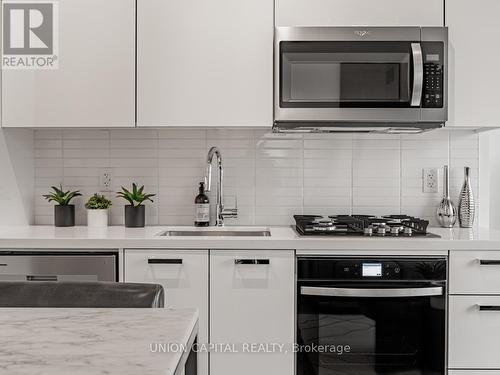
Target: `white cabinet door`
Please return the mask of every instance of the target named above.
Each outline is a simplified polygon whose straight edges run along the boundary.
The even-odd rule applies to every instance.
[[[124,277],[125,282],[144,282],[161,284],[165,289],[165,305],[169,308],[191,308],[195,307],[199,309],[199,328],[198,343],[208,343],[208,277],[209,265],[208,250],[154,250],[142,249],[140,250],[125,250]],[[199,352],[198,359],[198,375],[208,375],[208,354]]]
[[[467,0],[452,0],[446,2],[446,23],[449,28],[449,120],[446,126],[500,126],[500,119],[498,115],[499,98],[498,91],[500,84],[500,71],[498,67],[498,62],[500,58],[500,49],[496,48],[498,41],[498,14],[500,14],[500,0],[483,0],[478,3]]]
[[[135,0],[68,0],[58,1],[59,15],[59,51],[57,56],[59,67],[54,70],[2,70],[2,126],[9,127],[92,127],[134,126],[135,114]]]
[[[137,69],[138,74],[137,111],[137,126],[263,126],[268,127],[272,126],[273,42],[273,0],[236,1],[232,0],[171,0],[138,0],[137,43],[138,52]]]
[[[498,349],[500,345],[500,296],[450,296],[449,303],[449,367],[457,369],[500,369],[500,358],[498,355]],[[480,375],[479,371],[474,375]]]
[[[305,0],[276,0],[276,26],[283,26],[443,26],[444,20],[444,0],[376,0],[317,0],[313,1]]]
[[[500,251],[453,251],[450,256],[450,294],[500,294]]]
[[[233,345],[238,353],[220,351],[211,354],[210,365],[211,375],[235,375],[275,374],[285,375],[294,373],[294,356],[292,352],[284,353],[279,351],[259,353],[247,353],[254,351],[249,348],[245,349],[244,345],[273,343],[291,345],[294,339],[294,251],[270,250],[265,251],[259,250],[242,251],[232,250],[211,250],[210,273],[210,299],[211,342]],[[236,264],[241,260],[258,260],[265,263],[269,260],[269,264]]]

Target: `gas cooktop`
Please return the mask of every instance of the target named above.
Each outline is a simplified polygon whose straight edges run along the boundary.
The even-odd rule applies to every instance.
[[[293,215],[296,222],[296,230],[301,235],[343,235],[389,237],[426,237],[439,238],[440,236],[427,232],[429,221],[406,215],[390,215],[384,216],[360,215],[338,215],[328,216],[306,215]]]

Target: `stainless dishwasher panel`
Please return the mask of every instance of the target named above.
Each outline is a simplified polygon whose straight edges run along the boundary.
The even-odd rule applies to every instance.
[[[35,252],[21,251],[0,251],[0,281],[118,281],[118,254],[111,252],[47,252],[39,251]]]

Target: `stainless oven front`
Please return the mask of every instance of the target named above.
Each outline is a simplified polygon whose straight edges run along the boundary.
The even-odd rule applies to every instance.
[[[436,27],[375,27],[371,28],[347,27],[281,27],[276,29],[275,38],[274,99],[274,122],[390,122],[413,123],[444,123],[447,118],[447,29]]]
[[[396,374],[421,375],[444,375],[446,370],[446,285],[447,263],[445,258],[370,258],[298,257],[297,262],[296,375],[392,375]]]

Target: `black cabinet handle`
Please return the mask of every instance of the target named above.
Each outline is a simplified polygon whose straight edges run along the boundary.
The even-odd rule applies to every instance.
[[[268,265],[270,264],[270,260],[268,259],[235,259],[235,265]]]
[[[478,306],[480,311],[500,311],[500,306],[488,305],[480,305]]]
[[[58,277],[55,275],[27,275],[26,278],[27,281],[51,281],[56,282],[58,281]]]
[[[480,265],[499,265],[500,267],[500,260],[479,260]]]
[[[148,264],[181,264],[183,263],[183,259],[178,258],[174,259],[166,259],[154,258],[150,258],[152,259],[148,259]]]

